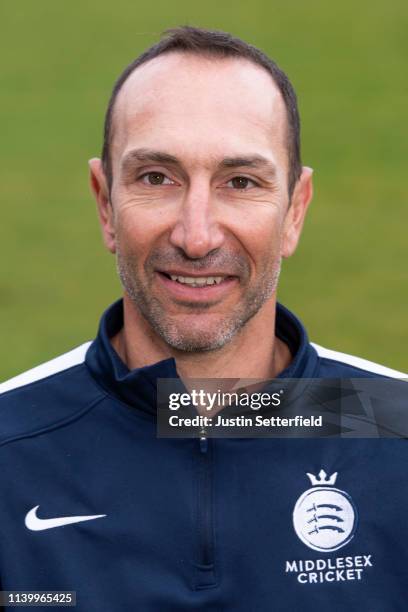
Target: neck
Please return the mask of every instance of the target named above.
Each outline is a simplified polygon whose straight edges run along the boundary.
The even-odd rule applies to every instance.
[[[287,345],[275,336],[275,324],[276,296],[270,299],[262,308],[228,344],[218,350],[195,353],[180,351],[169,346],[157,335],[125,294],[124,299],[124,327],[112,340],[112,345],[130,369],[143,367],[171,357],[175,358],[178,373],[181,378],[274,378],[290,364],[292,357]]]

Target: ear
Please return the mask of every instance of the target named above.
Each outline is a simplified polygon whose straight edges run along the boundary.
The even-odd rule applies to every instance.
[[[282,250],[281,255],[285,258],[290,257],[295,251],[301,234],[307,210],[313,195],[313,189],[312,178],[313,170],[307,167],[303,167],[301,175],[296,184],[292,195],[291,202],[285,217],[283,232]]]
[[[108,250],[112,253],[116,252],[114,217],[113,209],[111,204],[108,186],[105,174],[103,170],[101,159],[96,158],[89,160],[90,178],[90,185],[97,204],[99,218],[104,242]]]

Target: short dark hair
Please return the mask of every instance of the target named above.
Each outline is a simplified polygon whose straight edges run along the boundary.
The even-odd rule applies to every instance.
[[[257,48],[226,32],[209,30],[188,26],[182,26],[164,31],[164,38],[146,50],[126,67],[115,82],[109,101],[105,117],[102,156],[103,167],[110,190],[112,183],[112,167],[110,149],[112,134],[113,112],[116,99],[123,85],[134,70],[144,63],[163,54],[171,52],[183,52],[210,57],[227,58],[244,58],[266,69],[271,75],[283,98],[285,104],[287,117],[287,144],[289,165],[288,188],[290,198],[295,185],[301,174],[300,139],[300,122],[296,94],[292,85],[285,73],[265,54]]]

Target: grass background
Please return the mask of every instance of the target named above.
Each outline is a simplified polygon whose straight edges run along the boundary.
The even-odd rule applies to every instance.
[[[94,205],[87,184],[87,158],[99,154],[105,107],[113,81],[124,66],[169,27],[185,23],[230,31],[265,50],[289,75],[298,93],[303,127],[303,162],[315,168],[315,197],[298,253],[284,264],[279,299],[298,314],[308,328],[311,339],[330,348],[350,352],[407,372],[407,226],[408,216],[406,175],[408,128],[406,117],[408,106],[408,5],[405,0],[345,0],[338,4],[321,0],[297,1],[207,2],[194,3],[185,1],[144,3],[131,0],[74,0],[68,4],[57,0],[22,1],[17,3],[3,3],[0,9],[1,37],[1,216],[0,229],[1,261],[0,286],[1,342],[0,379],[6,378],[69,349],[94,336],[100,313],[121,293],[112,257],[103,250]]]

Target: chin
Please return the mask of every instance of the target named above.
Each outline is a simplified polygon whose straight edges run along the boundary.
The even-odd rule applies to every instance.
[[[203,326],[195,330],[190,327],[175,325],[170,325],[156,330],[166,343],[173,348],[185,352],[202,352],[218,350],[230,341],[237,331],[236,329],[229,329],[220,322],[217,325]]]

